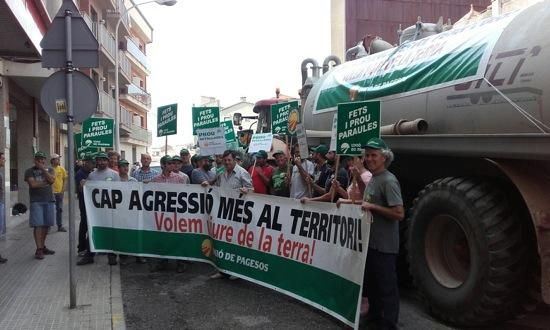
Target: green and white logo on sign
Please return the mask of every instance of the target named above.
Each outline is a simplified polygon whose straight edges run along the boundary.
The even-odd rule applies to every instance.
[[[193,135],[197,135],[196,129],[220,127],[220,112],[219,107],[193,107],[192,110]]]
[[[294,135],[296,132],[297,124],[300,123],[300,114],[298,108],[298,101],[292,101],[290,102],[282,103],[271,105],[271,112],[272,134],[287,134]]]
[[[114,120],[107,118],[89,118],[83,122],[82,127],[82,146],[85,147],[109,148],[113,148],[114,125]]]
[[[173,104],[169,105],[163,106],[156,108],[158,109],[157,126],[157,137],[161,137],[164,136],[177,134],[177,104]]]
[[[82,159],[85,155],[87,153],[94,153],[98,151],[98,148],[94,147],[88,147],[83,145],[82,142],[82,133],[75,133],[74,135],[75,147],[77,159]]]
[[[338,104],[337,113],[337,126],[336,149],[336,153],[340,155],[361,155],[362,151],[362,147],[371,138],[380,136],[380,101],[364,101],[360,102],[354,102]]]

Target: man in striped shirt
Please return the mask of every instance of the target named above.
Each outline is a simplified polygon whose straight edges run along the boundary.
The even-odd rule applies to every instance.
[[[151,181],[154,177],[158,176],[159,174],[157,171],[150,168],[151,158],[152,157],[148,154],[141,154],[141,159],[142,167],[134,171],[131,176],[135,178],[137,181],[146,183]]]

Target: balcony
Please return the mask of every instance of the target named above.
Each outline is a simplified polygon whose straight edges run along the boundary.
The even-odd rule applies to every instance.
[[[126,87],[121,87],[121,98],[139,107],[145,111],[149,111],[151,104],[151,95],[139,87],[133,84],[130,84]]]
[[[131,83],[131,67],[129,59],[125,56],[124,51],[120,50],[119,51],[119,66],[120,70],[119,72],[121,80],[120,79],[120,84],[123,85]]]
[[[126,47],[128,54],[130,54],[132,59],[135,60],[135,61],[137,65],[142,67],[141,70],[145,72],[143,73],[149,74],[150,72],[150,68],[147,56],[139,49],[138,45],[135,44],[130,38],[126,38]]]
[[[138,144],[140,145],[147,146],[151,145],[152,141],[152,132],[134,123],[134,115],[124,107],[121,107],[121,141],[128,143]]]
[[[100,49],[104,55],[106,55],[114,65],[114,58],[116,49],[116,45],[114,35],[108,31],[105,25],[93,21],[88,15],[84,13],[82,15],[86,23],[98,41],[100,45]]]
[[[105,92],[100,90],[99,95],[98,112],[106,115],[111,118],[115,118],[115,110],[116,106],[115,103],[115,99],[109,94]]]

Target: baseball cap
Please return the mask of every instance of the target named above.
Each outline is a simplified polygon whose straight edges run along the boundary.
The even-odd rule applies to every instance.
[[[314,148],[311,148],[310,150],[316,153],[318,153],[322,155],[326,155],[328,152],[329,151],[327,146],[323,144],[321,144]]]
[[[55,153],[51,155],[51,159],[55,159],[60,158],[60,155]]]
[[[266,151],[262,150],[260,150],[255,154],[256,158],[260,158],[267,159],[268,156],[267,155]]]
[[[371,138],[363,147],[363,148],[378,149],[387,149],[387,146],[384,141],[380,138]]]
[[[96,153],[95,157],[96,159],[99,158],[103,158],[108,159],[108,157],[107,153],[103,152],[100,152]]]
[[[123,159],[121,159],[118,163],[119,166],[124,165],[129,165],[129,162],[127,160]]]
[[[284,156],[285,152],[282,150],[278,150],[274,152],[273,154],[274,158],[276,155],[283,154]]]
[[[180,155],[185,154],[190,154],[189,150],[185,148],[182,148],[180,151]]]
[[[173,156],[172,157],[172,161],[182,161],[181,157],[177,155]]]
[[[164,164],[168,162],[172,161],[172,157],[168,155],[164,155],[166,156],[161,157],[160,162],[162,164]]]
[[[34,153],[34,158],[47,158],[45,153],[41,151],[36,151],[38,152]]]

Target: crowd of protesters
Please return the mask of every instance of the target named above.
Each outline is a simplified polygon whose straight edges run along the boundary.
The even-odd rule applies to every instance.
[[[323,143],[310,150],[309,158],[303,159],[297,144],[290,150],[276,150],[269,156],[266,151],[260,150],[249,159],[249,155],[233,150],[227,150],[221,155],[212,156],[197,154],[192,157],[188,149],[182,149],[178,155],[161,157],[161,172],[151,168],[151,155],[141,154],[141,166],[130,169],[130,164],[115,151],[86,154],[78,164],[75,176],[81,218],[78,239],[79,266],[94,263],[94,254],[90,249],[83,188],[86,181],[154,182],[176,184],[197,184],[205,187],[211,185],[246,193],[252,192],[296,199],[302,203],[319,202],[334,202],[338,208],[342,204],[357,204],[374,215],[370,228],[370,236],[361,311],[366,315],[368,321],[384,328],[396,328],[399,311],[399,295],[397,287],[396,260],[399,250],[399,221],[404,218],[404,209],[399,184],[395,176],[387,170],[393,159],[393,154],[382,139],[374,138],[365,143],[362,157],[339,157]],[[36,246],[35,258],[40,259],[55,253],[46,247],[45,242],[50,227],[56,224],[59,231],[65,231],[61,219],[63,194],[65,187],[66,171],[59,166],[59,155],[51,155],[51,168],[45,165],[47,155],[37,151],[34,155],[34,166],[25,172],[25,179],[29,185],[30,201],[30,225],[33,229]],[[166,268],[167,260],[136,257],[136,263],[149,263],[151,272]],[[117,265],[117,255],[108,253],[108,265]],[[184,271],[188,262],[177,261],[176,270],[180,272]],[[234,278],[218,271],[211,278]],[[120,255],[120,263],[127,263],[127,256]],[[4,157],[0,153],[0,167]],[[0,263],[7,261],[0,256]]]

